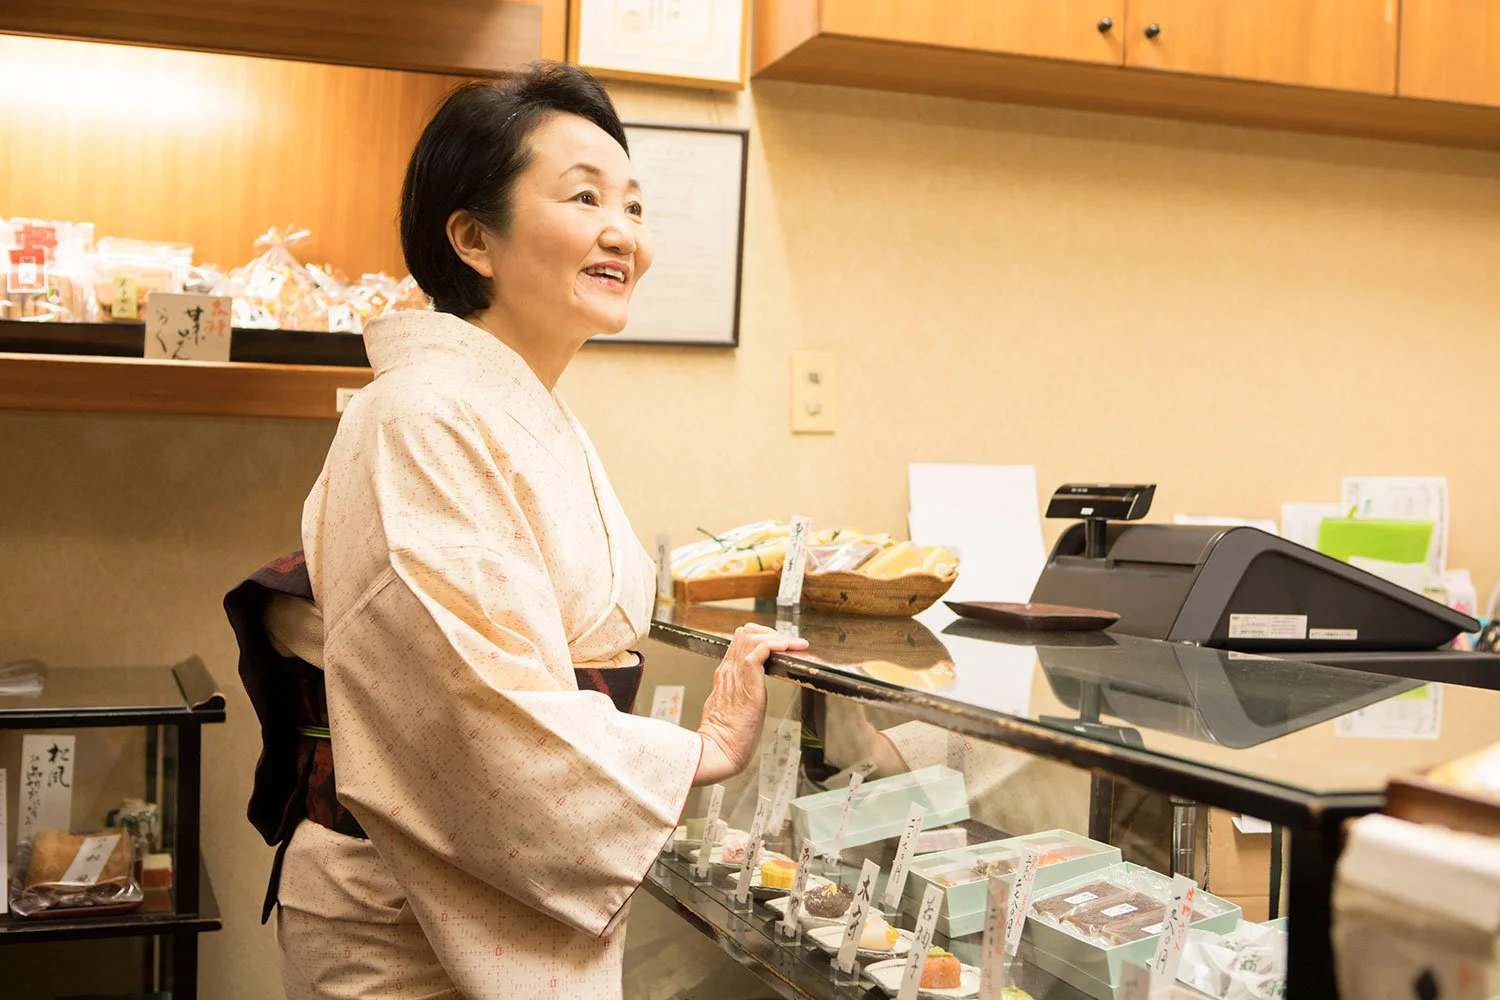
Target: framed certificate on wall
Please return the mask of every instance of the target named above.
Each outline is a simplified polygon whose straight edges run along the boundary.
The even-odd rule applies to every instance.
[[[602,77],[721,89],[743,89],[746,77],[746,45],[751,0],[570,0],[568,60]]]
[[[655,260],[632,294],[629,324],[620,334],[592,339],[597,343],[667,344],[689,346],[736,347],[738,343],[749,131],[742,129],[645,124],[625,124],[635,176],[641,185],[645,222],[652,235]]]

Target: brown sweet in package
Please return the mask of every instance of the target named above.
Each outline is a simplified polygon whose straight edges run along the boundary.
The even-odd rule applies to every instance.
[[[88,837],[120,835],[97,881],[101,883],[131,876],[133,863],[133,850],[129,836],[121,829],[108,829],[85,835],[73,835],[57,829],[49,829],[38,832],[32,844],[29,865],[26,879],[26,888],[30,890],[61,881]]]

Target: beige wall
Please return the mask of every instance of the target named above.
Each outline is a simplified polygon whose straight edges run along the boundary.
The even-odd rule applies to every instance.
[[[1159,510],[1275,515],[1280,500],[1333,498],[1342,473],[1444,473],[1453,484],[1453,563],[1473,567],[1485,593],[1500,573],[1500,534],[1491,527],[1500,463],[1482,461],[1479,446],[1500,424],[1493,372],[1500,369],[1500,297],[1492,278],[1500,251],[1500,156],[786,85],[757,86],[753,100],[642,88],[616,89],[627,118],[753,126],[742,348],[735,352],[589,347],[567,376],[564,389],[593,435],[642,536],[797,513],[900,531],[908,461],[1035,462],[1043,489],[1075,478],[1159,481]],[[274,940],[256,921],[268,855],[241,817],[258,742],[247,704],[234,686],[234,653],[218,600],[243,571],[296,544],[299,503],[318,468],[333,427],[291,422],[0,414],[0,655],[36,655],[57,663],[161,662],[200,652],[230,693],[230,721],[206,740],[205,845],[229,929],[205,940],[204,996],[269,997],[275,992]],[[840,361],[840,431],[835,437],[791,438],[787,431],[788,351],[799,348],[836,350]]]

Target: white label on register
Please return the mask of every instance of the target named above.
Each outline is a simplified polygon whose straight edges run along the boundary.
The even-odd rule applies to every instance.
[[[86,837],[69,867],[59,881],[63,884],[79,886],[90,886],[96,884],[120,839],[120,834],[103,836]]]
[[[1359,634],[1358,629],[1338,628],[1313,628],[1308,630],[1308,638],[1313,639],[1351,641],[1357,640]]]
[[[1307,615],[1244,614],[1230,614],[1229,638],[1270,639],[1303,639],[1307,637]]]

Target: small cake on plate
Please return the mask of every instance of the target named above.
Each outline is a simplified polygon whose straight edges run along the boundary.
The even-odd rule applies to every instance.
[[[853,898],[851,890],[845,886],[837,884],[830,884],[813,890],[806,894],[803,901],[803,909],[810,916],[822,918],[838,918],[844,916]]]
[[[953,954],[939,947],[930,947],[919,986],[923,989],[949,989],[958,988],[961,984],[961,964]]]
[[[892,952],[900,934],[881,915],[872,914],[867,917],[857,946],[859,951],[874,952]]]
[[[783,889],[791,889],[794,881],[797,867],[795,862],[773,859],[763,862],[760,867],[761,885],[766,888]]]

